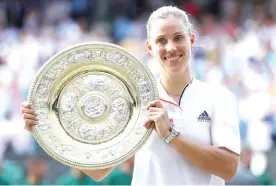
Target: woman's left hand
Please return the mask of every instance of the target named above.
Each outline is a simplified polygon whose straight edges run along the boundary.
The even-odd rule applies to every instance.
[[[148,112],[148,116],[146,121],[144,125],[147,129],[148,128],[152,126],[152,122],[154,122],[154,127],[158,135],[163,139],[167,137],[169,135],[170,131],[170,122],[167,111],[162,102],[160,102],[162,101],[158,99],[154,101],[149,103],[148,107],[147,105]]]

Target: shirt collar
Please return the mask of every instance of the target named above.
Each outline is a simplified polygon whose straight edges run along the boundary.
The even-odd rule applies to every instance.
[[[157,78],[157,87],[159,95],[159,98],[169,102],[171,102],[178,105],[178,103],[173,100],[168,94],[161,83],[160,78]],[[189,88],[192,84],[194,84],[196,80],[193,76],[192,78],[192,82],[189,84]],[[182,99],[182,95],[181,98],[179,99]],[[181,93],[184,94],[186,93]],[[181,100],[180,101],[181,103]]]

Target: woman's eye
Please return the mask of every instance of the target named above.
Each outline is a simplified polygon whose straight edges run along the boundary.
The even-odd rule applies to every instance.
[[[165,44],[165,42],[166,42],[164,38],[159,38],[157,41],[158,44]]]
[[[176,42],[177,41],[180,41],[184,39],[185,38],[181,35],[179,35],[175,37]]]

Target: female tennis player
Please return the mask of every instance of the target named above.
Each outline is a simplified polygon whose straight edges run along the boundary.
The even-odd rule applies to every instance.
[[[147,49],[154,59],[160,68],[160,76],[157,80],[158,89],[160,98],[152,102],[148,106],[148,118],[145,122],[145,127],[154,127],[155,130],[146,143],[135,155],[135,162],[133,174],[132,185],[195,185],[199,184],[210,185],[224,185],[226,180],[230,180],[235,174],[237,169],[240,150],[240,142],[238,120],[235,103],[235,99],[232,94],[220,88],[209,85],[194,78],[190,69],[190,65],[192,62],[191,52],[195,41],[195,36],[190,22],[186,13],[176,7],[166,6],[158,9],[151,14],[147,23]],[[25,129],[30,130],[33,125],[37,124],[37,119],[35,113],[30,104],[26,103],[22,105],[22,114],[25,121]],[[111,172],[115,167],[101,170],[85,170],[84,172],[96,180],[101,180]]]

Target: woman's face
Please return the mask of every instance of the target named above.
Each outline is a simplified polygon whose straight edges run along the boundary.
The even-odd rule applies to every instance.
[[[194,35],[189,36],[187,31],[189,30],[185,26],[183,20],[180,18],[172,16],[167,17],[169,18],[163,19],[158,19],[153,21],[151,27],[150,34],[150,38],[147,42],[147,46],[149,51],[152,55],[160,64],[163,70],[168,73],[183,73],[187,69],[191,56],[191,47],[194,42]]]

